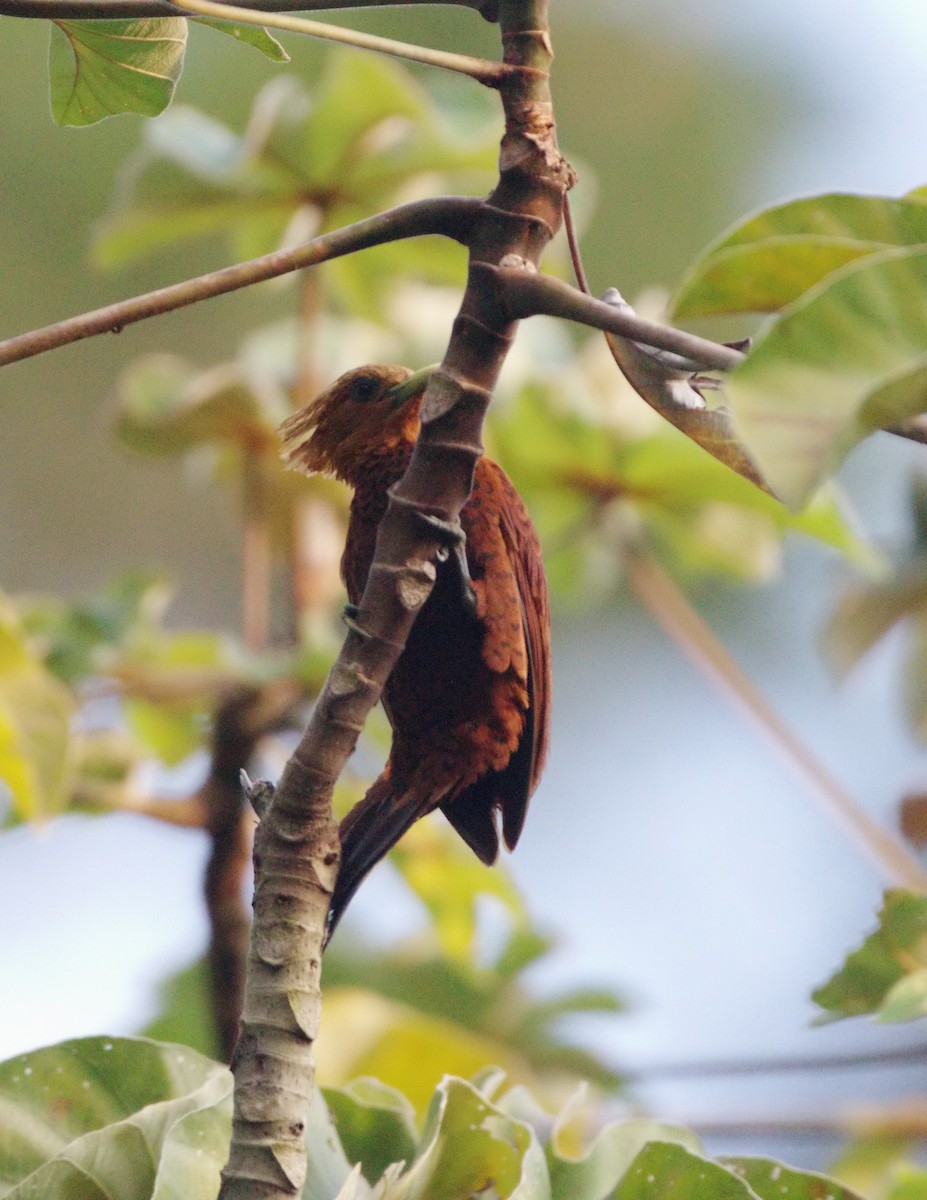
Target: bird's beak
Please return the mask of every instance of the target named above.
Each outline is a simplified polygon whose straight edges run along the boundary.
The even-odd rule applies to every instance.
[[[431,375],[436,369],[439,364],[435,363],[414,372],[402,382],[391,387],[384,393],[384,397],[393,409],[397,410],[413,397],[424,391]]]

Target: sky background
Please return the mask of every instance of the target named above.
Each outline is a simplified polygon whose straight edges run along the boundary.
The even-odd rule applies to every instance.
[[[709,692],[643,613],[627,603],[616,611],[559,617],[555,630],[555,733],[551,761],[511,868],[539,919],[563,938],[544,981],[611,983],[632,1001],[632,1013],[586,1031],[615,1061],[632,1069],[676,1061],[817,1053],[905,1044],[924,1035],[859,1022],[812,1030],[809,994],[872,925],[884,883],[757,736]],[[598,213],[585,241],[597,289],[617,282],[629,296],[646,283],[669,285],[704,241],[747,210],[799,194],[836,190],[900,194],[927,181],[927,14],[919,4],[787,0],[557,3],[553,8],[562,143],[592,165],[600,180]],[[126,817],[95,821],[70,817],[43,830],[19,829],[0,837],[0,896],[5,979],[0,986],[0,1058],[70,1035],[134,1032],[154,1014],[156,983],[200,954],[207,932],[199,898],[205,839]],[[169,519],[173,490],[191,496],[189,480],[96,453],[106,422],[66,399],[99,369],[90,352],[77,349],[9,376],[10,432],[0,456],[0,510],[5,513],[0,569],[9,589],[89,590],[137,553],[141,522],[147,550],[176,569],[179,620],[228,617],[236,547],[219,499],[200,488],[189,522]],[[868,810],[891,823],[899,796],[927,780],[927,762],[903,729],[897,688],[903,638],[894,635],[838,690],[817,656],[817,637],[845,569],[822,549],[794,544],[782,580],[765,591],[718,589],[697,600],[751,675]],[[84,145],[115,165],[138,136],[136,121],[79,133],[51,129],[42,85],[45,35],[5,18],[0,48],[22,71],[15,88],[0,81],[0,178],[8,178],[0,266],[18,305],[0,309],[3,329],[18,330],[112,298],[179,276],[176,264],[101,282],[61,278],[60,256],[78,255],[113,186],[106,166],[77,193],[66,190]],[[682,1119],[812,1112],[926,1086],[927,1068],[890,1071],[816,1074],[783,1080],[654,1082],[640,1093],[659,1114]],[[842,477],[874,535],[890,541],[904,535],[906,480],[923,459],[916,448],[879,436],[855,454]],[[385,936],[406,929],[416,914],[385,869],[376,873],[355,903],[354,916]],[[189,318],[210,355],[255,317],[256,301]],[[630,57],[612,75],[594,23],[609,27]],[[679,86],[698,95],[705,127],[686,128]],[[211,88],[193,58],[188,94],[202,104]],[[39,448],[77,449],[65,472]],[[82,485],[97,472],[120,489],[117,507],[106,483],[88,494]],[[108,354],[118,363],[143,345],[127,338]],[[182,264],[188,274],[212,265],[192,250]],[[184,326],[166,319],[156,337],[178,339]]]

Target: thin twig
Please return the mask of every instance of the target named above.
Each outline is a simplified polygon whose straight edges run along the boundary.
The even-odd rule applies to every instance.
[[[591,294],[583,263],[569,195],[566,195],[564,206],[564,225],[570,254],[576,280],[580,291],[587,295]]]
[[[481,200],[464,197],[439,197],[403,205],[321,236],[292,249],[282,250],[169,286],[0,341],[0,367],[90,337],[106,333],[119,333],[127,325],[373,246],[426,234],[443,235],[466,245],[472,223],[482,209]]]
[[[420,46],[328,24],[280,14],[273,14],[234,5],[217,3],[212,0],[183,0],[182,9],[202,15],[238,23],[251,24],[309,36],[445,69],[469,76],[488,88],[498,88],[505,79],[517,73],[520,69],[506,64]]]
[[[700,369],[725,371],[733,369],[746,357],[739,351],[672,327],[645,320],[633,313],[587,295],[561,280],[516,266],[489,267],[483,264],[483,269],[491,270],[496,276],[500,300],[511,319],[519,319],[535,315],[549,315],[571,320],[589,327],[613,333],[658,349],[671,351],[700,365]]]
[[[184,15],[185,10],[165,0],[0,0],[0,16],[12,16],[21,18],[62,20],[75,19],[134,19],[179,16]],[[473,9],[491,23],[498,20],[498,0],[254,0],[246,4],[248,8],[269,12],[302,11],[324,11],[397,7],[425,4],[442,4]]]
[[[825,809],[857,843],[890,884],[927,893],[927,873],[900,840],[876,822],[811,753],[809,749],[784,722],[689,603],[671,578],[650,555],[639,551],[628,556],[627,565],[629,584],[650,613],[692,662],[755,723],[809,786]]]

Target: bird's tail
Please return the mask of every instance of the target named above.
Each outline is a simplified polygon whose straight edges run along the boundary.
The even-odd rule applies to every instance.
[[[369,871],[384,857],[416,820],[434,808],[431,795],[424,803],[416,791],[392,778],[388,768],[373,784],[364,797],[347,815],[340,825],[341,853],[340,865],[329,911],[325,939],[323,945],[327,944],[350,901]]]

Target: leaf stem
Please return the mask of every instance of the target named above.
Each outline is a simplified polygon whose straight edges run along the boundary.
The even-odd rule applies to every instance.
[[[865,853],[889,884],[927,894],[927,873],[900,840],[873,819],[811,753],[808,747],[783,721],[698,614],[662,567],[648,554],[638,550],[627,557],[629,585],[653,617],[698,669],[749,717],[806,783],[821,805]]]
[[[211,0],[183,0],[181,8],[198,14],[235,22],[272,28],[335,42],[457,72],[468,76],[487,87],[498,88],[503,80],[518,72],[518,68],[472,56],[443,51],[385,38],[377,35],[283,14],[268,13]]]

